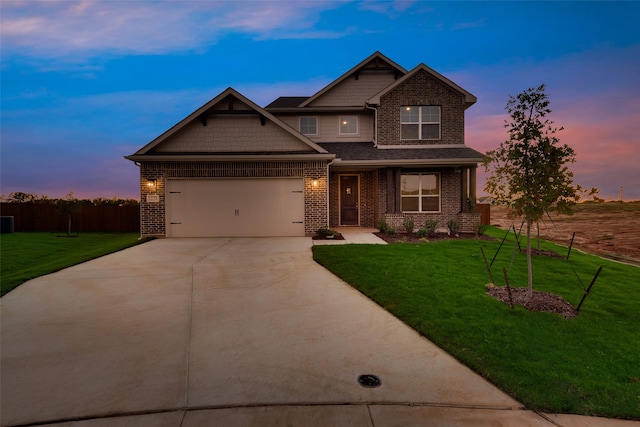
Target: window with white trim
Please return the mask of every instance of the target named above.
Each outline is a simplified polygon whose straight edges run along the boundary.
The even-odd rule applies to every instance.
[[[437,140],[441,139],[441,106],[403,106],[400,111],[401,131],[401,140]]]
[[[401,203],[403,212],[440,212],[440,173],[411,173],[409,174],[402,174],[401,179]]]
[[[351,135],[358,134],[358,116],[339,116],[339,135]]]
[[[301,133],[307,135],[317,135],[318,131],[317,130],[317,117],[299,117],[299,128]]]

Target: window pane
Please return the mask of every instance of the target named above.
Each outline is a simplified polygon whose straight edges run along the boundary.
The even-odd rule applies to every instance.
[[[405,140],[414,139],[419,139],[419,137],[418,132],[419,128],[417,124],[413,125],[402,124],[401,127],[401,139]]]
[[[436,106],[426,106],[422,108],[422,122],[433,123],[440,123],[440,107]]]
[[[401,195],[418,195],[419,187],[419,182],[420,178],[419,175],[402,175],[401,180]]]
[[[317,134],[317,122],[316,117],[301,117],[300,120],[300,132],[304,134],[309,134],[313,135]]]
[[[401,122],[405,123],[408,122],[412,122],[416,123],[418,122],[419,112],[420,107],[410,107],[406,106],[408,107],[401,107]]]
[[[439,211],[439,197],[422,197],[422,211]]]
[[[416,197],[402,197],[402,211],[418,211],[419,209],[418,203],[420,198]]]
[[[340,126],[339,130],[340,134],[357,134],[357,116],[344,116],[340,118]]]
[[[439,139],[440,137],[439,133],[440,129],[440,126],[436,124],[423,124],[422,127],[422,139]]]
[[[439,176],[438,174],[422,174],[421,177],[421,190],[422,188],[421,195],[439,195],[439,184],[438,180]]]

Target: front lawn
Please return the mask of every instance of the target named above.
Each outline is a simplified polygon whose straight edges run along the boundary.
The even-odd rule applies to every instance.
[[[640,268],[613,262],[575,251],[571,252],[570,261],[545,257],[534,257],[534,289],[560,295],[576,307],[586,288],[600,265],[604,268],[576,318],[566,319],[551,313],[530,312],[517,305],[513,311],[508,305],[487,296],[485,286],[490,280],[485,268],[480,248],[484,248],[490,262],[497,250],[500,241],[472,240],[451,240],[422,244],[313,246],[314,259],[529,408],[552,413],[568,413],[640,420]],[[497,257],[492,269],[497,286],[504,285],[502,268],[507,267],[510,286],[526,286],[526,257],[517,252],[509,270],[515,244],[511,235]],[[544,242],[542,248],[566,255],[566,248]],[[492,228],[489,233],[501,239],[505,232]]]
[[[43,275],[111,253],[143,242],[139,238],[139,233],[84,233],[74,237],[61,237],[53,233],[27,232],[1,234],[0,241],[1,270],[0,277],[1,296],[28,280]]]

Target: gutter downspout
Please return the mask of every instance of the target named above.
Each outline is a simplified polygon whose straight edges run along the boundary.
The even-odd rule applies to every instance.
[[[365,100],[365,108],[370,109],[374,111],[374,136],[373,140],[374,148],[377,148],[377,126],[378,112],[377,107],[371,107]]]

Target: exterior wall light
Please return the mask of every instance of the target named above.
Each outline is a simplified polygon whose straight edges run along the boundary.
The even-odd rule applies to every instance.
[[[157,182],[157,180],[155,179],[151,179],[149,180],[148,180],[146,185],[149,190],[154,191],[156,190]]]
[[[319,181],[317,180],[313,180],[312,182],[312,186],[315,188],[317,188],[319,184]]]

